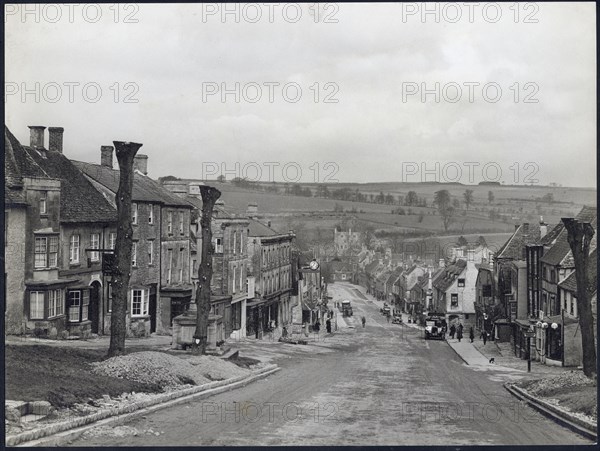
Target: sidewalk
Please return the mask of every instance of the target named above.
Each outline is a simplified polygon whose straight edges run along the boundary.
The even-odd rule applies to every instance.
[[[108,335],[89,339],[65,340],[59,340],[45,339],[30,337],[7,335],[5,338],[5,345],[27,345],[32,346],[37,345],[78,348],[83,349],[104,349],[108,350],[110,343],[110,336]],[[143,348],[147,350],[171,350],[172,336],[153,335],[145,338],[126,338],[125,344],[126,348]]]

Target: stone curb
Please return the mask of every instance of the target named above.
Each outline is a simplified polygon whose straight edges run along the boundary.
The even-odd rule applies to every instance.
[[[558,423],[586,437],[595,441],[597,440],[597,434],[596,430],[597,426],[593,423],[577,417],[549,403],[534,397],[525,390],[511,383],[505,383],[504,386],[512,395],[526,402],[534,408]]]
[[[5,446],[58,446],[80,435],[89,429],[98,426],[97,422],[106,425],[128,421],[137,415],[190,401],[197,398],[206,397],[236,388],[270,375],[282,369],[274,364],[270,364],[249,375],[241,376],[221,381],[217,381],[189,388],[162,394],[147,400],[137,402],[123,406],[103,409],[93,414],[54,424],[50,424],[40,428],[23,432],[15,435],[6,436]]]

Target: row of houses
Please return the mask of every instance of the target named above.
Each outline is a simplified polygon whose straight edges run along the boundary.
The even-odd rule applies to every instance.
[[[514,354],[525,359],[531,354],[532,359],[551,365],[564,366],[577,366],[581,364],[581,338],[577,308],[577,286],[574,259],[568,242],[567,231],[562,222],[551,227],[542,220],[536,226],[526,223],[516,226],[514,233],[498,251],[493,262],[484,264],[479,268],[476,306],[478,326],[493,333],[498,340],[512,343]],[[596,237],[594,233],[590,248],[587,291],[591,302],[595,324],[596,318],[597,262]],[[597,207],[585,206],[576,216],[577,221],[590,223],[596,232],[597,226]],[[536,334],[527,350],[527,336],[530,331]]]
[[[45,144],[45,126],[30,126],[30,145],[22,145],[5,126],[5,266],[6,332],[10,334],[35,334],[53,337],[80,336],[109,334],[112,305],[111,275],[105,264],[115,247],[117,219],[115,198],[119,183],[119,170],[114,167],[114,146],[100,146],[99,164],[70,160],[63,151],[63,128],[50,126],[47,148]],[[139,154],[135,158],[132,209],[133,242],[131,276],[127,304],[127,335],[171,334],[174,319],[186,312],[195,296],[202,243],[199,217],[202,206],[199,185],[179,180],[155,181],[147,175],[148,156]],[[281,327],[302,316],[301,311],[310,308],[298,291],[298,276],[301,272],[291,252],[295,236],[292,231],[278,232],[256,218],[256,204],[244,212],[234,212],[218,201],[213,213],[213,277],[211,281],[211,314],[221,319],[224,338],[245,336]],[[303,290],[320,298],[322,282],[319,274]]]
[[[494,339],[511,343],[515,355],[525,359],[530,355],[536,360],[551,365],[572,366],[581,365],[581,338],[577,308],[577,287],[574,261],[567,237],[567,232],[562,222],[552,227],[541,220],[539,225],[534,226],[528,223],[517,225],[511,237],[494,254],[484,245],[478,244],[454,247],[450,255],[435,264],[404,256],[399,263],[388,252],[384,255],[363,249],[358,255],[359,265],[358,283],[366,287],[369,293],[405,312],[416,315],[426,311],[444,314],[448,323],[462,323],[467,329],[473,327],[477,333],[486,332]],[[589,263],[588,290],[595,322],[596,318],[597,262],[596,237],[595,233],[590,248]],[[585,206],[576,217],[578,221],[590,223],[597,230],[597,208]],[[527,350],[527,337],[530,333],[535,336]]]

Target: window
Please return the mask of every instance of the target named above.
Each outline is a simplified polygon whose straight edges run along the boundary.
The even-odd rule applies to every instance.
[[[154,212],[154,207],[151,203],[150,205],[148,205],[149,214],[148,215],[148,223],[150,224],[154,224],[154,217],[153,210]]]
[[[153,251],[154,253],[153,244],[153,240],[148,240],[148,264],[151,265],[153,264]]]
[[[233,233],[233,254],[235,255],[237,251],[237,233],[235,230]]]
[[[81,295],[81,291],[78,290],[74,291],[68,291],[68,302],[69,322],[79,322],[80,320]]]
[[[197,270],[197,261],[194,259],[192,262],[192,270],[193,274],[196,274]]]
[[[36,291],[31,291],[30,294],[30,319],[44,319],[44,292]]]
[[[216,238],[215,241],[215,253],[219,253],[222,254],[223,252],[222,239],[220,238]]]
[[[239,252],[241,256],[243,253],[243,231],[240,231],[239,248]]]
[[[91,246],[92,249],[99,249],[100,247],[100,235],[96,233],[92,233],[90,238]],[[99,251],[92,251],[90,257],[91,261],[95,262],[99,261]]]
[[[184,235],[184,211],[180,212],[180,216],[179,231],[180,235]]]
[[[62,297],[62,290],[50,290],[48,293],[48,302],[49,306],[48,311],[48,317],[51,318],[59,316],[64,314],[64,305]]]
[[[40,196],[39,203],[40,214],[42,215],[46,215],[47,213],[47,194],[46,192],[42,192]]]
[[[463,278],[459,278],[458,281],[458,287],[465,287],[465,279]]]
[[[242,290],[243,282],[243,275],[244,271],[242,266],[240,269],[239,276],[240,274],[239,285],[240,290]]]
[[[172,234],[173,220],[173,212],[171,211],[169,211],[167,215],[167,230],[168,234]]]
[[[179,282],[182,283],[183,281],[183,277],[184,259],[184,253],[185,249],[184,248],[180,248],[179,257]]]
[[[232,293],[234,294],[236,293],[236,289],[237,273],[236,274],[237,268],[233,266],[232,286]]]
[[[452,293],[451,296],[451,307],[455,308],[458,307],[458,294],[456,293]]]
[[[112,282],[109,282],[107,288],[107,312],[110,313],[112,312],[113,295],[113,291]]]
[[[56,267],[58,263],[58,236],[50,236],[46,237],[35,237],[35,245],[34,268],[49,268]]]
[[[167,272],[167,279],[166,281],[167,285],[171,283],[172,275],[172,265],[173,253],[172,249],[168,249],[167,256],[167,263],[168,267]]]
[[[116,232],[110,232],[109,237],[109,248],[111,249],[115,249],[116,245]]]
[[[132,266],[137,266],[137,245],[138,243],[134,241],[132,244]]]
[[[69,249],[70,253],[69,261],[71,264],[75,264],[79,263],[80,243],[80,239],[79,235],[72,235],[70,239],[70,245]]]
[[[570,314],[573,315],[574,315],[574,308],[575,300],[571,295],[570,306]]]
[[[149,292],[145,290],[139,289],[133,289],[132,292],[132,296],[131,315],[135,317],[136,316],[144,316],[148,314],[148,300]]]
[[[81,321],[85,321],[88,320],[89,302],[89,291],[84,289],[83,294],[83,298],[81,316]]]
[[[550,274],[550,278],[551,282],[555,282],[556,280],[556,271],[553,269],[551,269]]]
[[[138,223],[138,204],[136,203],[132,203],[132,223],[135,225],[139,224]]]

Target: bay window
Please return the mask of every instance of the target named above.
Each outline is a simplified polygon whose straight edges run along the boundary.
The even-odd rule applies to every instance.
[[[62,290],[58,289],[56,290],[52,290],[48,291],[48,318],[51,318],[63,315],[64,313],[64,304],[62,296]]]
[[[67,301],[69,322],[80,322],[88,320],[89,302],[89,290],[85,289],[80,290],[69,290],[67,294]]]
[[[116,232],[110,232],[109,237],[109,248],[114,250],[116,246]]]
[[[31,291],[30,294],[30,304],[29,315],[30,319],[44,319],[44,292],[40,291]]]

